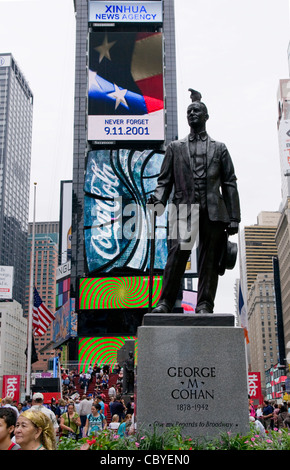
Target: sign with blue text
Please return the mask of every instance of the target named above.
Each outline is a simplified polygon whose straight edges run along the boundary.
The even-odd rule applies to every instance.
[[[162,1],[149,1],[145,2],[139,1],[133,1],[129,2],[121,1],[108,2],[104,1],[91,1],[89,4],[89,22],[111,22],[158,23],[162,23]]]

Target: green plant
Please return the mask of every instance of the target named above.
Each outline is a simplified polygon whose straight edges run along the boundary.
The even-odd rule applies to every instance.
[[[99,433],[96,437],[83,438],[78,441],[64,437],[58,442],[58,450],[108,450],[112,451],[117,450],[149,451],[168,450],[182,450],[186,451],[195,450],[246,450],[250,451],[257,450],[290,450],[290,430],[286,429],[267,431],[264,435],[258,434],[256,430],[251,424],[249,435],[243,436],[238,434],[224,433],[214,439],[194,439],[183,436],[182,430],[179,426],[166,428],[165,430],[159,429],[153,426],[152,431],[139,429],[137,433],[124,437],[120,437],[109,430],[105,430]]]

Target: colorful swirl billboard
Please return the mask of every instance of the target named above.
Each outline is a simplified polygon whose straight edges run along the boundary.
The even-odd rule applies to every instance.
[[[148,308],[149,304],[149,282],[150,278],[147,276],[139,276],[135,277],[86,278],[80,279],[79,296],[79,309],[82,310],[130,309],[136,309]],[[154,276],[152,288],[152,306],[156,305],[161,294],[162,280],[162,276]]]
[[[130,270],[145,272],[150,268],[151,230],[151,215],[146,204],[149,195],[154,191],[164,156],[164,151],[119,149],[113,150],[103,149],[89,152],[87,161],[84,190],[84,225],[85,255],[89,274],[106,273],[115,269]],[[166,211],[163,216],[157,217],[156,232],[154,269],[163,271],[167,258],[167,216]]]
[[[91,338],[87,337],[79,339],[79,372],[86,372],[90,364],[100,366],[109,364],[111,366],[111,370],[113,370],[114,366],[118,361],[117,356],[119,349],[124,346],[126,340],[135,340],[135,358],[137,355],[137,338],[134,336],[122,336],[118,337],[99,337]]]
[[[98,140],[105,141],[137,141],[164,141],[164,96],[163,73],[163,44],[162,33],[158,32],[92,32],[89,36],[88,119],[88,141]]]

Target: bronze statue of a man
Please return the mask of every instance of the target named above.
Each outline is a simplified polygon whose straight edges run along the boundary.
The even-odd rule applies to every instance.
[[[238,233],[240,218],[240,206],[234,167],[229,153],[225,145],[212,139],[206,132],[206,123],[209,117],[207,107],[201,101],[201,94],[190,89],[192,101],[187,110],[187,118],[190,129],[189,135],[183,139],[171,142],[167,148],[154,194],[148,199],[148,203],[156,205],[161,204],[165,207],[173,189],[173,197],[172,202],[178,209],[182,205],[198,205],[199,215],[198,274],[198,292],[196,313],[213,313],[215,298],[220,270],[220,256],[226,235],[233,235]],[[191,250],[183,249],[180,234],[171,241],[166,265],[164,270],[162,292],[157,306],[153,309],[151,313],[171,313],[175,303]]]

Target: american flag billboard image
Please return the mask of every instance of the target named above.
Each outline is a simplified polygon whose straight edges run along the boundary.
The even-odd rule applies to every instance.
[[[163,45],[162,34],[158,32],[101,32],[92,32],[89,37],[88,103],[88,141],[96,140],[123,141],[137,140],[142,141],[164,141],[164,101],[163,78]]]

